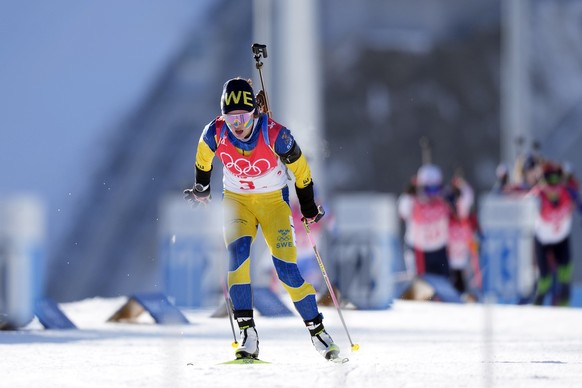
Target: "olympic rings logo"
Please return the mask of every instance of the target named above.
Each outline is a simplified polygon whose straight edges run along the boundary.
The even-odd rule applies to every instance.
[[[271,169],[270,162],[266,159],[262,158],[257,160],[252,163],[248,160],[243,158],[239,158],[234,161],[231,155],[225,152],[221,152],[219,156],[225,167],[234,174],[239,176],[254,177],[260,176],[266,172]]]

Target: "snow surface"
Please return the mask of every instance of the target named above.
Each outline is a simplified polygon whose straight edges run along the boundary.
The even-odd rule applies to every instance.
[[[106,323],[107,319],[125,303],[126,297],[109,299],[98,298],[60,305],[63,310],[80,330],[44,330],[36,320],[21,331],[0,332],[0,348],[2,355],[0,366],[0,387],[252,387],[577,387],[582,385],[582,309],[524,306],[457,305],[440,303],[396,301],[392,309],[378,311],[342,310],[353,342],[361,346],[358,351],[350,352],[350,344],[335,307],[322,307],[327,328],[350,361],[342,366],[327,362],[312,347],[306,330],[298,316],[281,318],[255,317],[260,338],[261,358],[272,363],[264,365],[220,365],[233,357],[232,334],[227,318],[211,318],[212,310],[183,310],[191,325],[157,326],[147,313],[142,314],[137,323]]]

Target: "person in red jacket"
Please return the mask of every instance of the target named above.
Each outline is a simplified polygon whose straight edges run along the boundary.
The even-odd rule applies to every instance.
[[[547,295],[551,295],[551,305],[564,306],[569,305],[571,290],[571,282],[573,270],[573,265],[571,256],[570,239],[573,215],[576,206],[565,181],[562,167],[558,164],[553,162],[544,162],[543,167],[543,178],[532,190],[529,195],[535,196],[538,202],[538,210],[535,227],[535,252],[539,275],[537,283],[537,289],[534,304],[542,306]]]
[[[475,299],[469,293],[470,290],[469,279],[472,279],[474,284],[479,286],[480,278],[479,261],[476,237],[477,231],[476,214],[471,211],[474,203],[474,192],[472,188],[461,176],[457,175],[451,181],[451,183],[447,189],[445,197],[449,203],[451,210],[449,222],[448,254],[449,258],[449,265],[451,269],[451,280],[454,286],[464,299]]]
[[[405,223],[405,245],[414,256],[415,275],[432,274],[439,275],[449,279],[450,275],[448,254],[447,250],[450,209],[443,196],[443,181],[441,169],[435,165],[429,164],[420,167],[416,175],[414,192],[410,190],[402,194],[398,200],[398,213]]]

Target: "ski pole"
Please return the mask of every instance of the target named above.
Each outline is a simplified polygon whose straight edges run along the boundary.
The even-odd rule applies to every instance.
[[[343,317],[340,306],[335,295],[334,291],[326,271],[322,260],[315,243],[311,237],[311,231],[307,220],[304,216],[302,219],[306,232],[308,238],[311,244],[321,271],[333,302],[338,312],[340,319],[345,330],[351,346],[351,350],[355,351],[359,349],[359,345],[353,343],[346,324]]]
[[[224,281],[222,283],[223,292],[225,300],[227,312],[228,313],[229,321],[231,326],[233,338],[234,338],[234,342],[232,343],[232,347],[235,348],[238,346],[238,342],[236,336],[236,334],[233,321],[233,313],[231,309],[231,302]]]

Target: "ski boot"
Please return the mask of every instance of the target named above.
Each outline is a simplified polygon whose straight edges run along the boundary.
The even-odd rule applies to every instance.
[[[325,359],[329,360],[338,359],[340,350],[331,337],[325,329],[322,322],[323,316],[320,314],[311,320],[305,321],[305,323],[310,333],[312,342],[317,352],[321,354]]]
[[[240,329],[240,347],[236,349],[235,354],[236,358],[239,359],[250,358],[257,359],[259,354],[259,341],[258,334],[255,327],[252,310],[243,310],[239,311],[235,311],[234,314]]]

